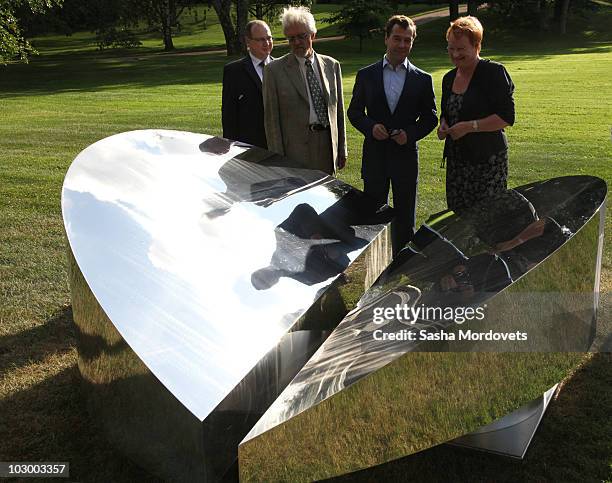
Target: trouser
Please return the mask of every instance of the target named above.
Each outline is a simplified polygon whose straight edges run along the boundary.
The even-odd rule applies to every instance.
[[[334,173],[333,150],[332,152],[331,134],[329,129],[325,130],[317,131],[309,131],[308,138],[308,159],[307,164],[308,168],[323,171],[328,174],[333,175]]]
[[[391,233],[393,257],[411,240],[415,232],[416,214],[417,184],[416,176],[408,176],[404,177],[386,177],[379,179],[364,178],[364,193],[376,201],[381,206],[388,202],[389,186],[393,191],[393,204],[395,215],[391,225]]]

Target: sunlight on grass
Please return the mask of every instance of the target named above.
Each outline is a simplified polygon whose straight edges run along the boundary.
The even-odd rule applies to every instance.
[[[116,133],[137,129],[166,128],[220,135],[221,75],[227,56],[217,53],[190,56],[160,55],[161,42],[151,33],[140,50],[96,52],[92,33],[80,32],[71,37],[51,36],[35,39],[42,55],[27,65],[15,64],[0,68],[0,148],[0,360],[3,371],[2,409],[12,420],[4,426],[2,454],[18,457],[20,453],[41,459],[71,459],[84,476],[97,471],[101,481],[136,481],[144,476],[106,447],[101,435],[84,426],[79,435],[71,434],[85,417],[78,392],[75,365],[74,334],[68,321],[53,324],[55,314],[69,303],[64,232],[60,209],[60,192],[65,172],[76,155],[93,142]],[[512,186],[546,178],[574,174],[591,174],[612,182],[610,129],[612,53],[611,8],[594,17],[580,20],[565,38],[543,32],[486,33],[482,55],[504,63],[516,84],[517,125],[507,130],[510,147],[510,182]],[[419,221],[445,207],[444,170],[439,168],[442,145],[432,134],[420,143]],[[432,73],[439,103],[441,77],[451,68],[445,53],[444,31],[448,23],[443,19],[419,28],[411,62]],[[364,43],[364,52],[359,54],[356,42],[349,40],[317,43],[317,50],[341,60],[344,78],[345,106],[349,103],[357,69],[380,59],[385,49],[381,37]],[[606,430],[601,421],[583,420],[570,436],[581,440],[584,479],[601,480],[601,447],[591,435]],[[208,10],[206,31],[192,16],[175,42],[180,50],[197,50],[223,45],[223,37],[213,12]],[[361,133],[348,126],[349,164],[339,177],[360,188]],[[612,292],[612,209],[608,209],[602,273],[602,291]],[[29,439],[18,434],[27,432],[27,414],[42,420],[46,415],[54,421],[53,437]],[[593,388],[609,392],[609,367],[602,358],[591,374],[600,374]],[[598,394],[595,410],[606,404],[610,396]],[[542,477],[555,469],[539,467],[536,479]],[[332,34],[335,28],[320,23],[321,33]],[[29,362],[31,348],[37,348],[38,357]],[[99,471],[91,468],[90,459],[97,459]],[[275,49],[276,57],[288,51],[284,47]],[[321,19],[329,7],[314,12]],[[275,36],[280,36],[280,28],[274,27]]]

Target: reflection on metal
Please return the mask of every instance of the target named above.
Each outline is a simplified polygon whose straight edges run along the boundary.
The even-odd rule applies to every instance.
[[[387,227],[392,211],[374,206],[361,192],[321,172],[309,170],[271,152],[216,137],[173,131],[136,131],[113,136],[93,144],[77,157],[66,176],[62,194],[62,207],[68,242],[73,311],[79,337],[79,362],[93,414],[101,420],[114,444],[154,473],[171,480],[206,481],[238,478],[260,481],[292,481],[325,478],[392,460],[473,432],[533,400],[577,365],[590,346],[595,330],[606,184],[597,178],[582,176],[551,179],[508,191],[460,216],[447,211],[431,217],[391,265]],[[502,340],[462,337],[461,330],[476,333],[528,333],[528,339]],[[486,308],[483,318],[465,319],[467,309]],[[495,446],[496,451],[518,454],[519,448]],[[414,312],[433,307],[441,312]],[[482,431],[472,438],[490,438]]]
[[[516,188],[460,217],[448,212],[431,217],[414,238],[327,339],[241,443],[239,453],[241,479],[250,480],[321,479],[389,461],[468,434],[534,399],[566,374],[582,357],[573,351],[589,351],[595,332],[596,275],[601,264],[600,233],[607,187],[602,180],[584,175],[550,180]],[[404,308],[440,307],[451,310],[450,318],[413,316],[391,310],[398,306]],[[487,340],[486,333],[527,333],[527,339]],[[458,320],[467,307],[486,309],[483,319]]]
[[[516,458],[523,459],[527,450],[558,385],[557,383],[540,397],[528,404],[490,424],[485,426],[474,432],[451,441],[449,444],[495,453]]]
[[[361,192],[323,173],[305,169],[276,154],[214,137],[174,131],[136,131],[109,137],[85,149],[72,164],[63,185],[62,207],[68,242],[74,317],[79,335],[79,366],[90,395],[91,413],[100,418],[115,444],[150,470],[170,479],[205,480],[236,477],[237,444],[364,292],[390,261],[386,228],[392,210],[379,210]]]

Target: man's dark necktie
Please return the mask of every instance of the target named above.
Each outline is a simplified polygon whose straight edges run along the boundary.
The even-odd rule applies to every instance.
[[[329,125],[327,113],[327,104],[322,93],[321,88],[317,80],[310,60],[306,59],[305,62],[308,84],[312,101],[314,104],[314,109],[320,124],[326,127]]]

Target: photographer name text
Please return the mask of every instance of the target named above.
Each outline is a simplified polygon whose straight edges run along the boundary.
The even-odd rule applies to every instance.
[[[526,341],[528,337],[526,332],[514,331],[516,332],[495,332],[491,330],[483,332],[479,332],[470,330],[460,330],[457,332],[446,331],[442,330],[434,332],[423,329],[417,331],[406,329],[394,332],[388,332],[378,329],[373,332],[373,339],[380,341],[386,340],[391,341],[454,341],[458,340],[481,341]]]

